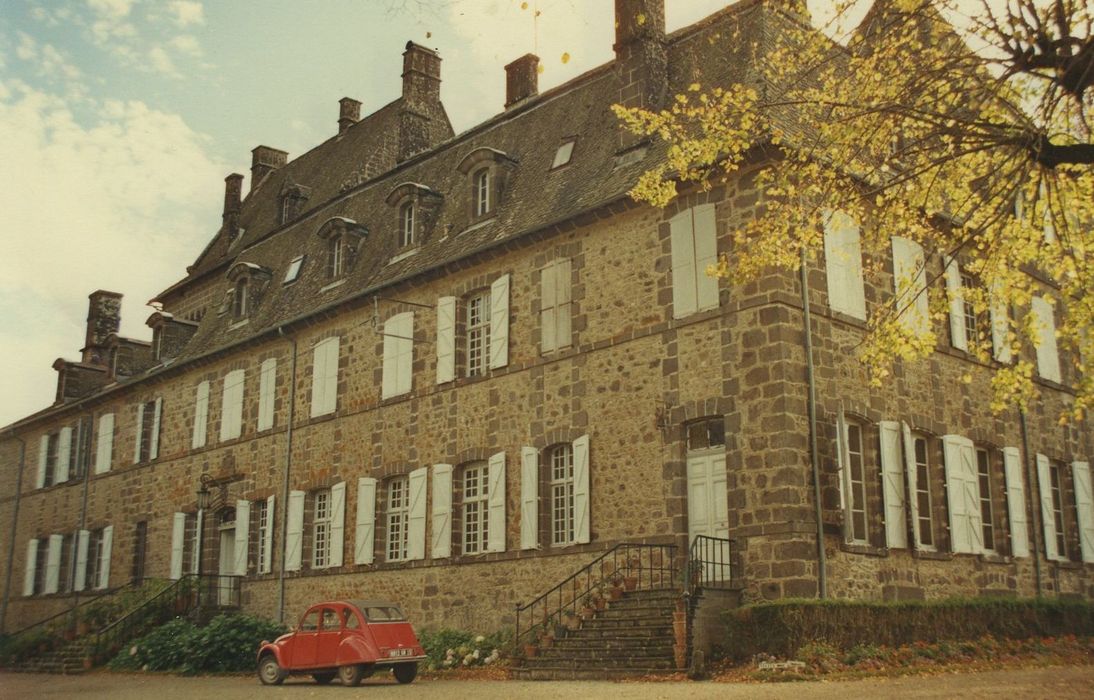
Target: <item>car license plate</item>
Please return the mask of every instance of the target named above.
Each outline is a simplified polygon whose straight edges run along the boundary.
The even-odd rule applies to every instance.
[[[402,648],[400,649],[393,649],[389,650],[389,657],[398,657],[409,656],[411,653],[411,649],[407,648]]]

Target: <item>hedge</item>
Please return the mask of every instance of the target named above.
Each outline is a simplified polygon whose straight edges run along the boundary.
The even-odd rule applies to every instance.
[[[977,639],[989,635],[999,638],[1021,639],[1040,636],[1094,635],[1094,604],[1085,601],[1052,599],[977,598],[883,603],[836,600],[787,600],[738,608],[724,613],[725,637],[719,646],[724,655],[735,660],[745,660],[761,652],[783,658],[794,658],[803,645],[821,642],[842,650],[849,650],[860,645],[881,645],[893,647],[912,643]]]

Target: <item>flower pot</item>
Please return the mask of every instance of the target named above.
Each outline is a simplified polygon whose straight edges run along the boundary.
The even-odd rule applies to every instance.
[[[89,623],[85,620],[78,620],[76,627],[76,635],[79,637],[86,635],[91,631],[91,627]]]
[[[601,611],[605,610],[607,606],[607,601],[603,598],[598,598],[595,603],[596,610]]]
[[[594,606],[586,606],[581,609],[580,614],[583,619],[587,619],[591,618],[595,615],[596,609]]]
[[[624,588],[628,591],[632,591],[636,590],[638,582],[638,576],[626,576],[623,580]]]
[[[539,646],[544,649],[548,649],[553,646],[554,636],[550,634],[541,636]]]
[[[622,598],[623,592],[623,587],[613,587],[609,589],[609,599],[614,601]]]
[[[525,658],[534,658],[537,654],[537,646],[534,644],[525,644],[523,648]]]

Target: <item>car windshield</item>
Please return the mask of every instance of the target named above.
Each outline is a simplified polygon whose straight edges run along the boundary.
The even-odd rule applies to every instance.
[[[353,604],[363,613],[366,620],[371,623],[376,622],[402,621],[406,619],[401,610],[396,606],[389,603],[366,601],[355,601]]]

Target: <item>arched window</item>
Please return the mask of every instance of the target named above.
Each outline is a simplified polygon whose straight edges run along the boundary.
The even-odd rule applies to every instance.
[[[490,172],[488,168],[483,168],[475,173],[473,180],[473,189],[474,215],[479,218],[490,213],[492,204],[490,193]]]

